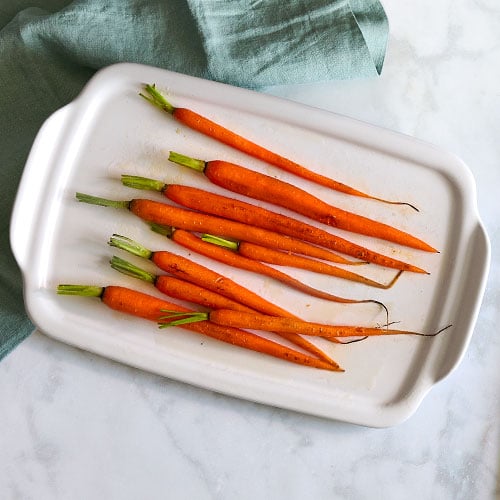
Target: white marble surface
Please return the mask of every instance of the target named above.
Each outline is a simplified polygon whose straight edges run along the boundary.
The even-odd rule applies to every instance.
[[[433,389],[410,419],[395,428],[377,430],[329,421],[229,398],[126,367],[56,342],[36,333],[0,363],[0,498],[5,499],[271,499],[401,499],[478,500],[498,498],[500,489],[499,447],[500,443],[500,344],[498,332],[500,320],[500,232],[498,191],[500,184],[500,5],[496,0],[399,2],[384,0],[392,27],[386,63],[381,79],[268,89],[273,93],[412,135],[454,152],[469,165],[477,181],[480,211],[492,243],[492,264],[487,290],[471,345],[458,369]]]

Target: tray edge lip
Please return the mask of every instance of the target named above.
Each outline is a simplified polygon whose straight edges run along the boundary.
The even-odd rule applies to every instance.
[[[300,109],[309,108],[329,119],[352,124],[356,127],[368,128],[374,131],[414,145],[419,148],[425,147],[448,161],[442,163],[443,167],[448,162],[455,166],[460,165],[466,178],[459,176],[461,186],[467,193],[469,204],[468,208],[473,208],[472,216],[485,236],[487,250],[483,260],[484,264],[482,282],[476,302],[476,315],[470,322],[474,327],[484,293],[490,262],[490,244],[488,236],[480,217],[477,206],[477,193],[474,179],[472,173],[466,164],[457,156],[428,142],[397,132],[336,113],[267,94],[262,94],[253,90],[243,89],[226,84],[202,79],[150,66],[133,63],[118,63],[100,70],[89,80],[80,93],[73,101],[57,110],[46,119],[35,139],[35,144],[40,132],[46,123],[62,110],[77,102],[84,102],[88,95],[92,94],[93,86],[98,85],[101,78],[112,76],[118,72],[122,72],[132,67],[136,69],[157,71],[170,77],[192,80],[210,86],[220,86],[244,93],[248,92],[254,95],[276,103],[285,103],[291,108]],[[403,399],[396,404],[390,405],[391,410],[386,413],[393,416],[385,420],[387,424],[382,423],[384,419],[378,418],[378,424],[370,419],[345,419],[338,415],[323,415],[292,407],[281,402],[278,406],[287,409],[331,419],[340,420],[370,427],[388,427],[404,421],[412,415],[432,386],[445,378],[456,369],[465,353],[473,332],[472,328],[468,335],[468,339],[453,367],[443,376],[438,377],[419,393],[419,398]],[[15,242],[12,244],[12,225],[18,215],[18,195],[16,195],[13,212],[11,218],[11,244],[14,253]],[[273,402],[256,400],[249,397],[231,393],[224,389],[224,394],[260,403],[273,405]],[[25,165],[25,170],[21,179],[20,188],[25,174],[29,174],[29,167],[33,151],[32,147]],[[122,363],[134,366],[128,359],[114,359]],[[24,283],[29,285],[29,279],[25,280],[25,270],[21,269]],[[447,166],[443,172],[451,173],[451,166]],[[86,348],[84,349],[106,357],[110,357]],[[182,380],[175,376],[162,374],[178,380]],[[53,336],[40,329],[46,335]],[[15,254],[16,261],[21,266]],[[209,387],[205,389],[218,390]],[[240,105],[235,109],[241,109]]]

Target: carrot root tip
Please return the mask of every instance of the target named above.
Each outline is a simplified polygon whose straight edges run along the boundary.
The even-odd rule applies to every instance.
[[[369,336],[365,336],[363,337],[354,339],[346,341],[338,341],[338,343],[345,345],[346,345],[350,344],[355,343],[366,340],[368,337]]]

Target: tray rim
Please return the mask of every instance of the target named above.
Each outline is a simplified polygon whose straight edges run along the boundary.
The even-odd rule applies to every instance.
[[[473,223],[470,230],[476,233],[481,241],[483,254],[481,261],[482,266],[478,274],[478,292],[475,300],[470,305],[469,332],[459,355],[446,370],[435,373],[433,378],[425,381],[417,396],[413,395],[411,401],[405,400],[384,409],[385,415],[374,419],[367,415],[336,415],[324,410],[308,411],[295,402],[280,401],[277,406],[329,418],[337,419],[374,427],[384,427],[396,424],[408,418],[418,407],[424,397],[434,384],[446,377],[458,366],[469,344],[484,292],[490,263],[490,243],[478,212],[475,182],[471,171],[458,157],[433,145],[409,136],[344,116],[277,97],[237,88],[222,83],[209,81],[148,66],[129,63],[121,63],[100,70],[89,82],[77,98],[50,116],[42,126],[28,158],[19,188],[11,218],[10,235],[12,248],[16,259],[22,271],[26,290],[30,288],[29,278],[25,277],[26,256],[30,243],[22,233],[19,222],[23,213],[22,200],[26,193],[33,189],[32,164],[42,146],[39,141],[43,139],[44,129],[63,127],[93,91],[109,78],[119,78],[121,74],[140,74],[150,73],[185,81],[197,82],[211,89],[217,89],[219,94],[228,92],[258,96],[259,101],[264,109],[271,103],[285,103],[288,108],[298,110],[309,108],[317,115],[341,123],[347,137],[361,127],[366,133],[363,143],[376,142],[381,133],[387,141],[396,140],[406,145],[405,158],[418,157],[420,151],[423,147],[431,156],[431,162],[441,165],[442,173],[452,177],[464,190],[462,194],[466,197],[469,208],[473,210],[470,216]],[[272,405],[273,393],[259,400],[241,393],[245,391],[232,387],[220,387],[219,392],[230,395]],[[119,355],[115,357],[98,352],[88,345],[79,345],[74,341],[75,346],[148,371],[159,372],[149,368],[142,362],[132,363]],[[33,297],[25,296],[28,313],[35,324],[39,323]],[[205,386],[199,381],[161,373],[159,374],[213,390],[219,390],[209,385]],[[67,342],[64,337],[46,328],[40,328],[44,333],[54,338]],[[238,106],[245,108],[244,103]]]

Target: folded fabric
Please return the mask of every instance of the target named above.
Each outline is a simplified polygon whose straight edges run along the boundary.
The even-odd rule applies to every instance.
[[[34,329],[24,310],[22,295],[22,279],[9,247],[9,222],[16,191],[29,150],[39,128],[50,114],[73,99],[96,70],[113,63],[129,61],[153,65],[179,72],[241,86],[256,88],[278,84],[301,83],[376,76],[382,70],[389,26],[383,8],[377,0],[261,0],[88,0],[84,1],[38,0],[39,7],[31,7],[38,2],[25,0],[3,0],[0,10],[0,155],[0,360]]]

